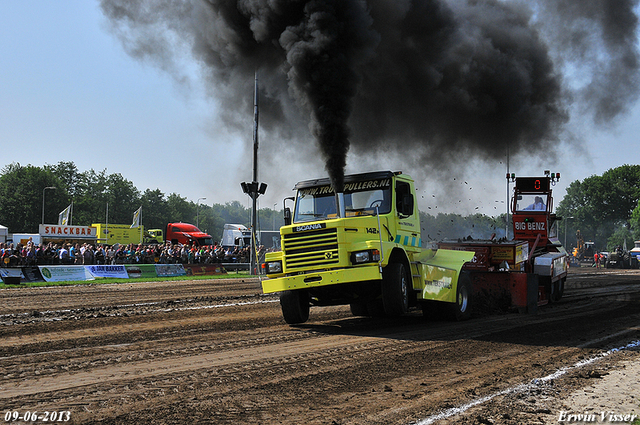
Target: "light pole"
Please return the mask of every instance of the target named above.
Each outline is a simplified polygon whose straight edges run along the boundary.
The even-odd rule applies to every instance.
[[[277,203],[274,203],[274,207],[273,220],[273,224],[272,229],[275,231],[276,212]]]
[[[196,208],[197,214],[196,227],[200,228],[199,227],[199,201],[202,200],[206,200],[206,197],[202,197],[198,199],[196,203]]]
[[[567,232],[568,222],[565,222],[565,228],[564,243],[564,247],[566,251],[567,249]],[[574,217],[566,217],[565,219],[567,220],[576,218]]]
[[[48,189],[56,190],[56,187],[50,186],[51,187],[46,187],[43,189],[43,193],[42,210],[42,219],[41,224],[44,224],[45,206],[45,191]]]
[[[507,172],[506,177],[507,181],[506,190],[507,188],[506,205],[506,219],[505,234],[505,238],[508,238],[509,233],[510,211],[511,204],[510,201],[510,183],[515,183],[516,179],[515,173],[509,173],[509,152],[507,147]]]

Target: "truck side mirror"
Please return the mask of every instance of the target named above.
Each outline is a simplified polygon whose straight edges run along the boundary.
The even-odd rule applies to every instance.
[[[405,194],[402,198],[401,209],[400,213],[403,215],[409,216],[413,214],[414,208],[414,199],[412,195],[410,194]]]
[[[284,208],[284,224],[286,225],[290,225],[292,221],[291,215],[291,211],[289,207],[285,207],[287,208]]]

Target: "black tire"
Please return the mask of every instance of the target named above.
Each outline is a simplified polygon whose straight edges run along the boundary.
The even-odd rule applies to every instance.
[[[426,300],[420,302],[420,306],[422,313],[424,319],[429,320],[442,320],[442,303],[437,301]]]
[[[350,309],[353,316],[369,316],[369,312],[367,307],[367,303],[361,302],[354,302],[350,304]]]
[[[566,281],[566,277],[565,277],[559,281],[558,294],[558,301],[562,298],[564,293]]]
[[[378,318],[385,317],[385,313],[383,304],[382,299],[378,298],[368,302],[366,305],[368,314],[369,317]]]
[[[280,292],[280,302],[283,315],[285,322],[289,324],[297,324],[306,322],[308,320],[310,307],[308,294],[306,290],[292,290],[288,291]]]
[[[552,288],[551,301],[556,302],[560,301],[563,295],[564,290],[565,278],[564,278],[557,281],[552,284]]]
[[[408,312],[409,308],[409,300],[411,287],[404,267],[402,263],[391,263],[383,270],[382,291],[382,298],[385,314],[390,317],[398,317]]]
[[[473,296],[471,280],[467,273],[463,273],[459,276],[456,292],[456,302],[450,306],[452,319],[458,321],[468,320],[470,318],[473,305]]]

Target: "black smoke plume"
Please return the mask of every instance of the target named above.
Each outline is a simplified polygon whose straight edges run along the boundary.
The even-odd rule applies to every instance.
[[[177,58],[189,54],[200,63],[212,94],[221,102],[224,118],[233,126],[249,108],[254,72],[258,71],[262,91],[261,124],[291,137],[284,143],[295,143],[295,129],[307,129],[316,139],[335,189],[341,189],[348,149],[362,155],[399,151],[429,167],[444,168],[462,157],[488,159],[503,155],[508,146],[511,154],[553,151],[575,105],[598,123],[607,123],[625,111],[638,98],[637,0],[539,0],[534,2],[486,0],[191,0],[101,0],[101,8],[130,55],[151,61],[182,79]]]

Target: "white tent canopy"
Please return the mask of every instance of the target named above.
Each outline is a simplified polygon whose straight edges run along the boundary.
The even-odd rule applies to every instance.
[[[0,225],[0,242],[6,242],[8,235],[8,229],[6,226]]]

